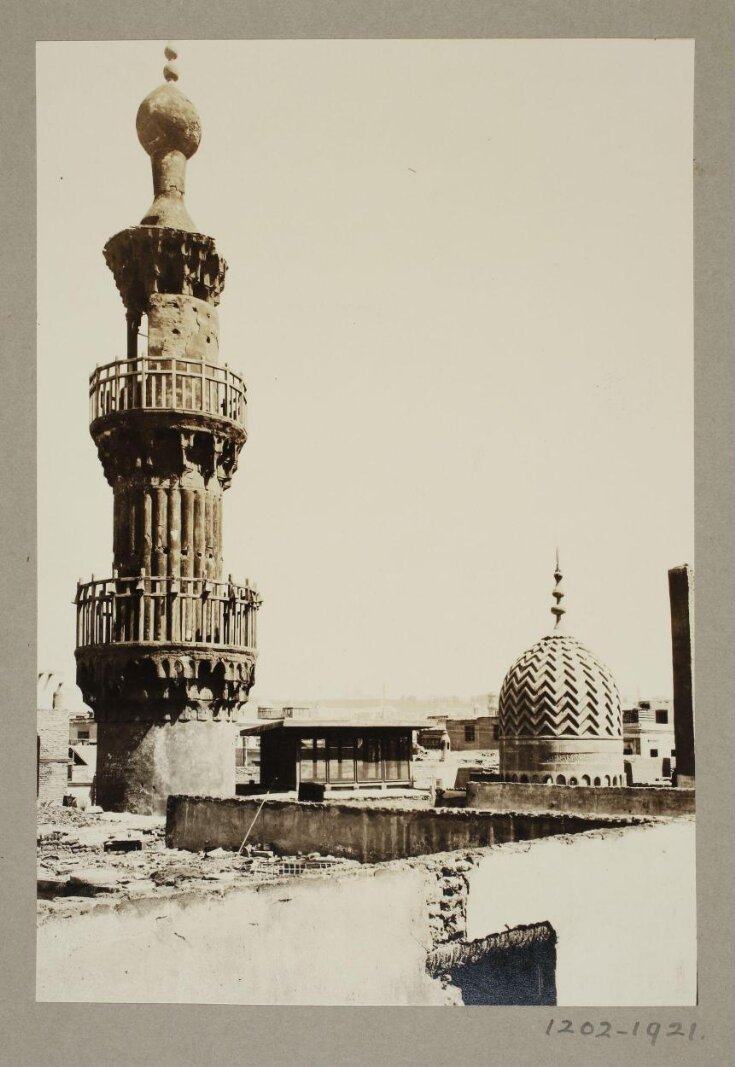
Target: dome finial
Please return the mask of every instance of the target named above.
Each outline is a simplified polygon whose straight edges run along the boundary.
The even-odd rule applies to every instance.
[[[174,43],[169,41],[165,46],[164,53],[167,60],[163,70],[164,77],[166,81],[178,81],[179,77],[179,72],[177,64],[175,62],[178,56],[178,51]]]
[[[561,601],[565,595],[561,585],[563,575],[560,569],[559,556],[559,551],[557,547],[556,552],[556,559],[554,575],[555,581],[555,587],[552,594],[556,602],[551,608],[551,613],[556,616],[555,629],[560,629],[561,618],[565,613],[566,609],[561,606]]]

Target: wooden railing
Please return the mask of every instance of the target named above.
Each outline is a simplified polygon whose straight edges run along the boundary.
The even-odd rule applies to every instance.
[[[212,364],[197,360],[179,358],[173,359],[143,357],[119,360],[97,367],[90,377],[89,391],[90,401],[90,421],[115,412],[135,410],[162,409],[211,414],[227,418],[246,427],[246,387],[242,378],[225,364]]]
[[[253,586],[197,578],[141,577],[137,578],[114,578],[78,583],[75,602],[77,607],[77,648],[99,645],[142,642],[186,643],[243,648],[256,648],[256,613],[261,600]]]

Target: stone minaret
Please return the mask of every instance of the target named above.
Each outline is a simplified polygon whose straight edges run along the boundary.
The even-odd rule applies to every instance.
[[[140,223],[113,236],[103,251],[126,308],[127,357],[96,368],[90,379],[90,430],[113,495],[113,577],[77,585],[77,681],[98,722],[97,798],[104,809],[163,812],[170,792],[229,795],[235,793],[234,732],[255,677],[257,591],[223,576],[222,543],[223,501],[246,437],[246,399],[243,379],[219,360],[218,306],[227,267],[212,238],[198,232],[184,205],[186,162],[198,149],[202,130],[196,109],[177,87],[176,51],[166,48],[165,82],[142,101],[136,119],[138,138],[151,159],[155,200]]]

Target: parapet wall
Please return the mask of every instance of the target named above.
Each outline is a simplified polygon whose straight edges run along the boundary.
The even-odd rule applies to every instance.
[[[693,814],[695,810],[695,792],[691,789],[643,786],[637,787],[620,787],[550,786],[539,784],[469,781],[467,785],[467,808],[479,811],[526,813],[555,812],[567,814],[584,813],[589,815],[622,817],[677,816]]]
[[[169,796],[166,826],[166,846],[193,851],[216,848],[238,849],[256,818],[249,837],[284,854],[317,851],[371,863],[422,855],[536,839],[559,834],[573,834],[594,829],[628,825],[630,820],[552,812],[530,813],[478,811],[451,809],[406,808],[309,803],[269,800],[262,804],[258,799]]]

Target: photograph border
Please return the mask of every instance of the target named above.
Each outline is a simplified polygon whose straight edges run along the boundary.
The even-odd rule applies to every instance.
[[[1,634],[6,697],[4,773],[0,779],[4,887],[1,1063],[11,1066],[112,1065],[327,1065],[584,1064],[697,1064],[725,1067],[733,1062],[732,920],[733,916],[733,500],[734,492],[732,316],[733,4],[717,0],[695,3],[678,0],[548,0],[544,2],[336,0],[195,3],[172,0],[104,8],[94,0],[61,0],[53,5],[12,1],[6,5],[2,78],[5,224],[2,247],[5,349],[2,367],[4,470]],[[35,769],[33,765],[36,662],[36,317],[35,46],[41,40],[105,40],[349,38],[627,38],[692,38],[695,42],[694,220],[695,238],[695,530],[697,699],[702,727],[697,742],[698,1007],[694,1008],[496,1008],[463,1012],[447,1008],[347,1008],[178,1005],[35,1004]],[[622,1027],[634,1021],[697,1022],[697,1042],[622,1038],[593,1044],[588,1037],[544,1034],[549,1018],[562,1015],[576,1024],[610,1018]]]

